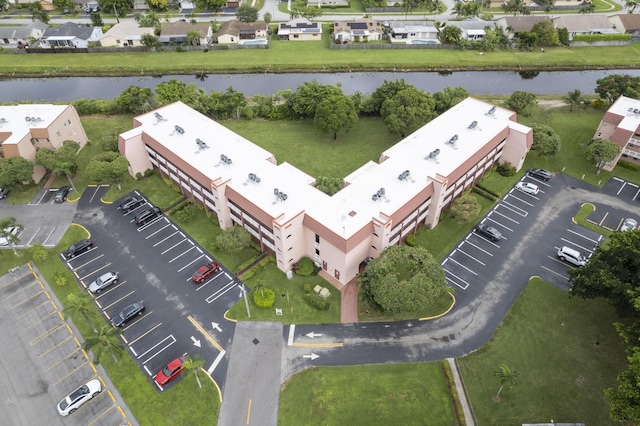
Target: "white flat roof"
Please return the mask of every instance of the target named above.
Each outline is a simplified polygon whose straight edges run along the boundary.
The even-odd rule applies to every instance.
[[[619,128],[635,132],[640,125],[640,101],[629,97],[621,96],[614,102],[607,111],[624,117],[618,125]]]
[[[287,163],[276,165],[269,161],[272,154],[179,102],[157,109],[164,121],[158,121],[153,112],[137,117],[146,132],[161,144],[212,180],[229,181],[229,186],[273,217],[282,223],[304,212],[343,237],[349,238],[376,217],[386,220],[383,215],[391,215],[427,186],[437,174],[448,176],[497,134],[513,122],[508,120],[512,112],[472,98],[468,98],[383,153],[388,159],[380,164],[370,161],[344,179],[350,184],[331,197],[311,186],[315,179]],[[275,188],[288,195],[284,201],[274,195]],[[371,197],[382,188],[385,195],[374,201]],[[203,140],[209,148],[199,149],[195,139]],[[254,174],[260,178],[259,184],[249,179],[249,174]],[[231,164],[222,163],[221,154],[231,159]],[[183,135],[175,131],[176,124],[184,129]],[[458,138],[453,145],[447,143],[455,134]],[[434,159],[428,156],[437,149],[439,153]],[[400,181],[399,176],[406,171],[410,173]],[[468,128],[474,120],[476,124],[472,129]]]
[[[10,132],[13,134],[2,143],[7,144],[18,143],[33,128],[46,128],[68,107],[64,105],[38,104],[21,104],[19,105],[0,106],[0,132]]]

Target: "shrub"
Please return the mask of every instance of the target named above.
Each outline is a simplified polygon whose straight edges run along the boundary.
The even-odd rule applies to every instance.
[[[153,168],[145,170],[144,175],[144,177],[149,177],[153,175],[154,173],[154,169]]]
[[[47,251],[41,243],[35,243],[30,249],[31,255],[35,262],[41,262],[47,259],[48,255]]]
[[[510,165],[512,164],[506,162],[499,165],[498,166],[496,170],[501,176],[508,177],[514,176],[516,173],[516,168]]]
[[[307,257],[303,257],[296,266],[295,271],[297,275],[302,276],[309,276],[313,274],[315,270],[315,266],[312,260]]]
[[[407,236],[406,240],[406,244],[411,247],[415,246],[416,244],[416,239],[414,235],[412,234],[411,234]]]
[[[244,273],[242,275],[242,279],[246,281],[261,272],[268,263],[275,263],[275,257],[269,256],[263,259],[257,263],[252,267]],[[245,268],[249,265],[242,267],[243,270]]]
[[[180,208],[180,209],[175,212],[175,216],[177,220],[181,222],[186,223],[190,222],[193,218],[197,210],[195,206],[194,206],[192,202],[187,202],[187,203]]]
[[[485,198],[492,201],[496,201],[500,198],[499,197],[492,194],[492,193],[485,189],[479,186],[476,186],[472,187],[472,192],[476,193]]]
[[[165,184],[176,192],[179,193],[181,193],[180,188],[176,185],[168,178],[164,176],[163,175],[162,179]]]
[[[618,161],[617,166],[636,172],[639,172],[640,170],[640,166],[637,165],[626,161]]]
[[[55,284],[61,287],[67,286],[68,282],[68,281],[67,277],[65,273],[61,271],[59,271],[54,274],[54,280]]]
[[[253,294],[253,298],[256,305],[261,308],[270,308],[274,304],[275,300],[275,295],[274,291],[270,289],[263,286],[261,286],[255,290]]]
[[[312,288],[311,284],[304,284],[304,286],[303,286],[305,294],[310,294],[312,292]]]
[[[327,310],[331,307],[330,303],[316,295],[312,293],[307,293],[305,296],[307,303],[318,310]]]

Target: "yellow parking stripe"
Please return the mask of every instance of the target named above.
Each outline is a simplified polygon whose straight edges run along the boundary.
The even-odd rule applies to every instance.
[[[41,291],[28,298],[21,302],[11,307],[13,309],[15,309],[23,304],[28,302],[35,298],[44,293],[46,294],[46,292],[43,292]]]
[[[42,357],[48,354],[52,351],[59,347],[61,345],[68,341],[70,338],[71,340],[73,336],[68,336],[68,337],[62,340],[52,347],[38,356],[38,357]]]
[[[220,351],[224,350],[223,349],[221,345],[200,325],[197,321],[190,316],[187,316],[188,320],[192,323],[197,330],[201,332],[206,339],[215,347]]]
[[[28,284],[21,287],[22,290],[25,290],[29,288],[29,287],[39,283],[36,281],[32,281],[32,282]],[[7,300],[18,295],[19,295],[23,294],[17,291],[5,297],[5,300]],[[42,291],[38,291],[38,293],[40,292]]]
[[[50,302],[49,301],[50,300],[45,300],[45,301],[30,310],[25,312],[17,318],[19,320],[25,317],[38,310],[44,305]],[[58,309],[57,308],[54,303],[54,308]],[[53,303],[53,301],[51,301],[52,305]]]
[[[80,351],[80,349],[76,349],[55,363],[50,367],[44,370],[47,372],[53,369],[62,363],[68,358],[74,354]]]
[[[33,327],[41,323],[46,319],[55,314],[59,312],[55,311],[52,311],[52,312],[48,314],[36,321],[30,325],[25,327],[24,330],[28,330]]]
[[[85,361],[85,362],[81,364],[74,369],[72,370],[60,379],[52,384],[50,387],[56,386],[65,380],[74,373],[78,370],[83,367],[87,364],[89,363],[89,361]]]
[[[61,323],[51,329],[40,335],[34,339],[30,341],[30,345],[32,346],[36,343],[56,332],[58,330],[62,328],[67,324],[65,323]]]

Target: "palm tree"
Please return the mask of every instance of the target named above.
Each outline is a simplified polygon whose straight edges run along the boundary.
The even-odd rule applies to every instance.
[[[67,178],[74,192],[76,192],[76,188],[71,179],[71,175],[73,175],[76,165],[72,163],[68,162],[60,162],[56,166],[51,172],[58,174],[64,174]]]
[[[502,6],[503,10],[507,13],[511,13],[515,16],[519,14],[524,15],[529,15],[530,12],[524,0],[510,0]]]
[[[624,6],[629,12],[631,14],[633,14],[635,10],[639,5],[640,7],[640,1],[638,0],[626,0]]]
[[[494,372],[495,376],[499,377],[500,383],[500,387],[495,397],[497,399],[499,399],[499,396],[504,386],[508,385],[511,390],[518,384],[517,379],[519,373],[515,370],[511,370],[506,364],[502,364],[499,370]]]
[[[205,361],[200,358],[199,354],[196,354],[192,359],[189,355],[185,357],[185,361],[183,365],[185,370],[189,371],[193,371],[196,378],[198,384],[200,388],[202,387],[197,371],[200,370]]]
[[[580,8],[579,11],[580,14],[587,14],[594,13],[596,8],[595,4],[594,3],[590,3]]]
[[[187,44],[195,46],[200,45],[200,34],[197,30],[193,29],[191,29],[187,34]]]
[[[568,92],[564,97],[563,95],[563,100],[569,107],[571,112],[572,110],[573,112],[573,107],[580,104],[582,101],[582,94],[580,90],[576,89],[575,90]]]
[[[116,337],[124,332],[120,328],[107,325],[103,325],[99,332],[97,332],[94,336],[89,338],[84,342],[83,349],[87,350],[98,346],[99,351],[94,351],[94,363],[99,364],[100,355],[104,349],[108,350],[115,362],[118,363],[118,357],[124,352],[124,347]]]
[[[92,301],[91,297],[87,293],[81,292],[83,293],[70,293],[67,297],[67,306],[64,310],[65,316],[68,314],[72,314],[75,312],[82,314],[86,320],[91,326],[94,332],[97,332],[96,328],[91,320],[88,315],[91,307]]]
[[[10,232],[12,228],[17,227],[21,232],[24,228],[23,225],[17,223],[16,219],[13,217],[4,217],[0,219],[0,236],[5,238],[13,245],[19,243],[19,239],[15,233]]]

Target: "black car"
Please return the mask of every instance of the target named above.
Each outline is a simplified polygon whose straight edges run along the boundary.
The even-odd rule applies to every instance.
[[[161,210],[156,207],[151,208],[143,210],[135,216],[135,223],[138,225],[143,225],[156,218],[162,214]]]
[[[502,238],[502,234],[495,228],[491,226],[484,224],[479,224],[475,229],[476,233],[494,242],[498,241]]]
[[[139,196],[133,196],[128,198],[121,203],[118,208],[120,210],[124,213],[126,213],[140,206],[146,202],[145,199]]]
[[[78,242],[69,247],[63,254],[65,258],[69,259],[74,257],[87,251],[94,247],[94,243],[87,239]]]
[[[552,177],[553,176],[551,172],[547,170],[543,169],[536,168],[534,169],[530,169],[528,172],[529,176],[539,179],[543,181],[549,181]]]
[[[114,326],[121,327],[123,326],[132,319],[136,316],[142,315],[145,309],[145,307],[142,301],[140,301],[127,306],[121,311],[112,318],[112,322]]]
[[[56,190],[54,197],[54,202],[60,203],[66,200],[68,194],[73,189],[69,186],[63,186]]]

